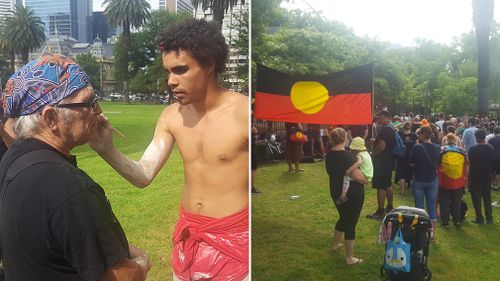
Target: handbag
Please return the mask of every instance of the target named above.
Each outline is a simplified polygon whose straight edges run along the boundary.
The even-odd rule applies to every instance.
[[[404,241],[401,228],[400,226],[393,239],[389,241],[386,245],[385,259],[384,264],[384,268],[389,270],[405,272],[410,272],[411,265],[410,252],[411,248],[411,244]]]

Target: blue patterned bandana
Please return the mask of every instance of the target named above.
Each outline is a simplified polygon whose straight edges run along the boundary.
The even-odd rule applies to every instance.
[[[46,56],[25,65],[12,75],[6,85],[3,96],[4,118],[24,116],[32,114],[41,110],[44,106],[56,104],[65,98],[87,86],[89,82],[89,78],[82,68],[71,59],[61,56]]]

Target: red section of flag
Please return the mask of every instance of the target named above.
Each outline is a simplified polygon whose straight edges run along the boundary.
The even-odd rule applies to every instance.
[[[254,112],[255,118],[269,121],[298,122],[310,124],[352,125],[357,125],[368,124],[372,121],[371,106],[372,108],[371,93],[343,94],[339,94],[334,96],[330,96],[329,99],[318,113],[312,114],[305,114],[293,106],[290,96],[276,95],[257,91],[255,95],[255,110]]]

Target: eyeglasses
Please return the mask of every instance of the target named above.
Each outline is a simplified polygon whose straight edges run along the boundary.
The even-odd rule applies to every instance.
[[[56,104],[55,107],[60,108],[76,108],[83,107],[92,108],[93,111],[97,111],[98,107],[98,98],[96,94],[91,101],[80,103],[59,104]]]

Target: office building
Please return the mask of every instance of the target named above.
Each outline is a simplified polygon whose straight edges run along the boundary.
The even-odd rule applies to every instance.
[[[194,8],[191,2],[191,0],[159,0],[159,9],[165,9],[172,12],[176,13],[188,13],[192,15],[194,15]]]
[[[71,37],[81,42],[92,42],[92,0],[60,0],[56,1],[52,0],[25,0],[25,6],[30,7],[34,10],[35,14],[40,17],[45,24],[46,34],[47,36],[57,34]]]
[[[22,0],[0,0],[0,19],[2,19],[6,16],[10,14],[12,10],[14,10],[15,5],[22,5]]]

